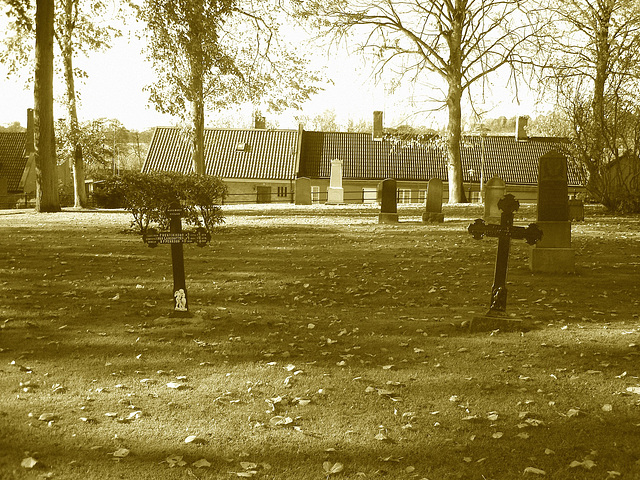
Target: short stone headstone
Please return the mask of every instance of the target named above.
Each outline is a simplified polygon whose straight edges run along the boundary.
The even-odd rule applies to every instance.
[[[295,188],[295,205],[312,205],[311,192],[311,179],[304,177],[300,177],[296,179]]]
[[[395,179],[385,179],[380,183],[379,188],[381,211],[379,217],[379,223],[398,223],[397,202],[397,183]]]
[[[344,203],[344,190],[342,186],[342,161],[338,159],[331,160],[330,185],[327,191],[327,204],[340,204]]]
[[[443,182],[437,178],[431,178],[428,183],[425,210],[422,215],[422,221],[425,223],[440,223],[444,221],[444,215],[442,211]]]
[[[484,200],[485,199],[484,205],[485,209],[484,216],[485,221],[493,223],[498,223],[501,217],[501,213],[498,207],[498,201],[504,197],[506,190],[506,184],[500,177],[494,176],[489,180],[485,186]]]
[[[569,200],[569,220],[573,222],[574,221],[584,221],[584,202],[580,199],[574,198]]]
[[[575,271],[575,264],[574,251],[571,247],[571,223],[569,217],[569,206],[567,172],[567,158],[557,151],[551,151],[539,158],[538,177],[537,216],[537,223],[542,230],[544,235],[541,241],[531,249],[530,266],[533,272],[547,272],[570,273]]]

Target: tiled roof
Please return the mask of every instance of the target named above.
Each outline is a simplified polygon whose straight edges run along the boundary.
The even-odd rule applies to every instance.
[[[373,141],[369,133],[315,132],[310,131],[303,134],[300,176],[314,178],[329,178],[331,160],[337,158],[343,160],[343,178],[355,180],[381,180],[385,178],[408,181],[427,181],[432,178],[447,180],[446,154],[441,147],[434,145],[406,146],[386,140],[380,142]],[[514,136],[486,136],[484,140],[484,160],[483,175],[485,182],[496,174],[509,184],[537,184],[537,159],[554,149],[562,151],[566,149],[566,141],[555,138],[531,138],[526,141],[516,141]],[[475,173],[471,181],[479,182],[482,160],[482,136],[464,136],[461,146],[463,180],[468,183],[470,169]],[[581,185],[579,178],[569,161],[569,185]]]
[[[298,132],[294,130],[263,130],[205,129],[205,173],[223,178],[289,180],[295,179],[297,168],[297,148]],[[184,132],[177,128],[169,127],[158,127],[155,131],[142,171],[177,171],[185,173],[193,171],[191,155],[192,151],[188,138]]]
[[[7,189],[9,193],[20,192],[20,182],[26,166],[28,158],[25,152],[26,132],[0,132],[0,178],[7,178]]]

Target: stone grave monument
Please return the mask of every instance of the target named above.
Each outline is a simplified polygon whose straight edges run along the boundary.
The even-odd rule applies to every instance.
[[[471,331],[493,330],[498,329],[505,330],[522,330],[522,321],[506,315],[507,295],[506,280],[511,239],[524,239],[529,245],[535,245],[543,237],[543,233],[535,222],[526,227],[513,226],[513,213],[519,209],[519,203],[512,194],[508,194],[498,201],[497,205],[501,212],[500,224],[485,224],[484,220],[478,219],[468,227],[468,231],[477,241],[485,236],[498,238],[498,247],[489,310],[485,315],[473,318],[469,325]]]
[[[444,220],[444,215],[442,212],[442,205],[443,183],[439,178],[433,178],[429,180],[427,188],[427,195],[425,209],[422,215],[422,219],[423,223],[442,223]]]
[[[295,185],[295,205],[312,205],[311,196],[311,182],[309,178],[304,177],[296,178]]]
[[[342,186],[342,168],[343,162],[338,159],[331,160],[330,185],[327,191],[327,204],[344,204],[344,190]]]
[[[501,178],[494,176],[489,180],[485,186],[484,199],[484,220],[491,223],[499,223],[501,218],[501,213],[498,207],[498,201],[503,198],[506,192],[506,184]]]
[[[584,221],[584,204],[583,200],[574,197],[569,199],[569,219],[571,222],[578,221]]]
[[[396,179],[384,179],[380,184],[378,188],[381,207],[381,211],[379,215],[379,223],[381,224],[398,223],[397,202],[397,188]]]
[[[571,223],[569,217],[569,206],[566,157],[557,151],[551,151],[539,158],[538,175],[537,216],[537,223],[544,235],[541,241],[531,249],[530,264],[532,272],[569,273],[573,273],[575,269],[574,249],[571,248]]]

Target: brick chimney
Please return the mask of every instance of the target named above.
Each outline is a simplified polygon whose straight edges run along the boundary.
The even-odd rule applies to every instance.
[[[266,129],[266,118],[259,113],[256,113],[254,119],[254,128],[257,129]]]
[[[373,111],[373,128],[372,137],[373,141],[383,141],[383,111]]]
[[[518,116],[516,120],[516,128],[515,137],[516,141],[528,141],[528,136],[526,130],[528,122],[528,117],[524,116]]]

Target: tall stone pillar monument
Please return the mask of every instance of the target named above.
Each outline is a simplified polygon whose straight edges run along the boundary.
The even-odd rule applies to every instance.
[[[329,185],[327,192],[327,204],[340,204],[344,203],[344,190],[342,186],[342,161],[338,159],[331,160],[330,187]]]
[[[569,219],[569,204],[567,174],[567,158],[559,152],[552,151],[539,158],[538,174],[537,223],[543,234],[542,239],[531,249],[530,266],[533,272],[573,273],[575,269],[575,259],[574,250],[571,246],[571,223]]]

